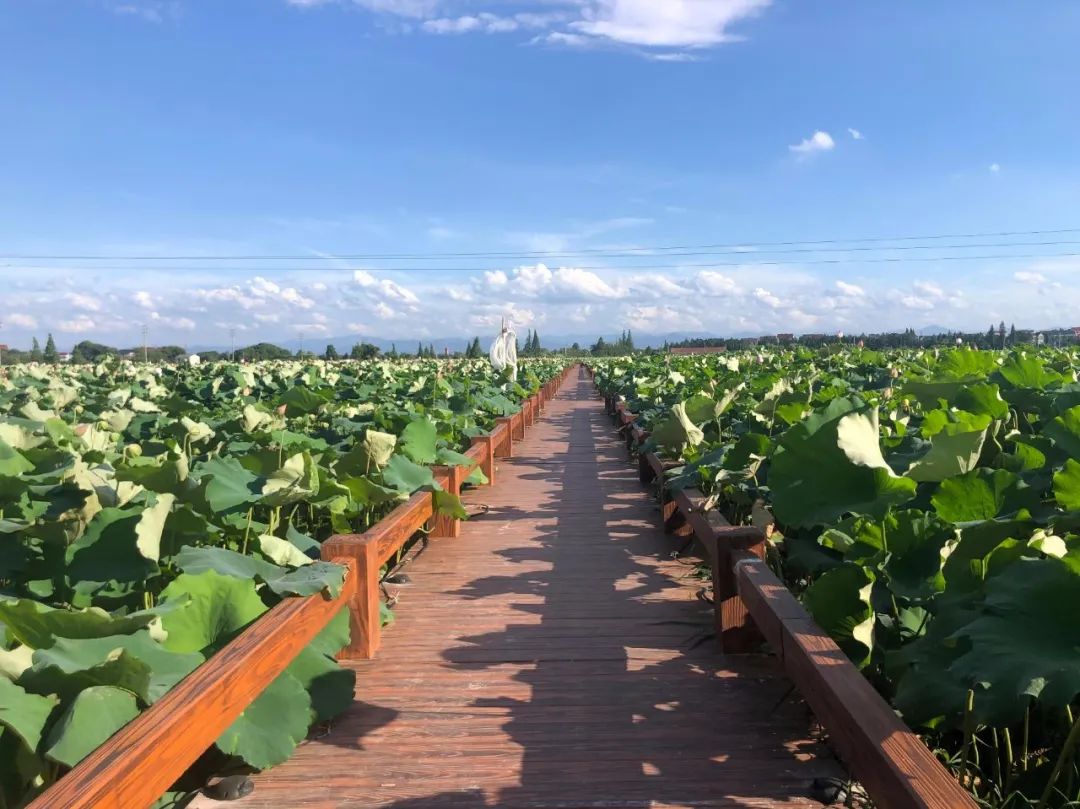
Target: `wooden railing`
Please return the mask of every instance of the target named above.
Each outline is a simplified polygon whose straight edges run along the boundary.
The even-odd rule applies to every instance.
[[[663,484],[665,469],[671,466],[652,452],[637,452],[640,477],[643,483],[658,483],[665,529],[680,535],[692,535],[705,551],[712,569],[715,634],[724,653],[739,653],[759,650],[766,642],[831,738],[832,743],[879,809],[976,809],[976,802],[859,672],[833,640],[815,622],[764,561],[766,538],[760,528],[731,526],[718,512],[702,508],[705,498],[696,488],[667,493]],[[649,437],[622,402],[606,396],[605,403],[630,448],[635,449]]]
[[[156,801],[296,657],[341,609],[350,609],[351,642],[338,656],[343,659],[373,658],[380,641],[379,568],[425,525],[430,525],[429,536],[449,538],[460,534],[459,520],[436,513],[431,492],[418,492],[363,534],[333,536],[322,544],[322,558],[346,566],[343,589],[335,599],[325,594],[288,598],[273,607],[141,715],[124,727],[29,805],[28,809],[138,809]],[[496,476],[495,458],[511,455],[513,441],[524,437],[525,430],[556,394],[573,366],[528,398],[516,415],[502,420],[490,434],[474,438],[468,454],[475,466],[436,467],[435,480],[456,494],[472,469],[479,465],[493,484]]]

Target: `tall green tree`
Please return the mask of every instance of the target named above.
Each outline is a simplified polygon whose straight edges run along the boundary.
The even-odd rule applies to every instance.
[[[340,358],[340,356],[333,344],[328,344],[324,353],[324,359],[329,360],[335,360]]]
[[[37,337],[33,337],[32,342],[32,346],[30,354],[30,358],[32,362],[41,362],[43,358],[43,354]]]
[[[59,357],[53,337],[51,333],[48,333],[46,345],[43,354],[44,361],[50,363],[55,363],[58,361]]]

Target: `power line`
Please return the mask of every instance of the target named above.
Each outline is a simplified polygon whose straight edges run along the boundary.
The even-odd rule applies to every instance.
[[[1057,253],[997,254],[966,256],[962,255],[821,259],[789,261],[751,261],[619,266],[601,265],[577,265],[573,269],[592,270],[649,270],[653,271],[739,267],[743,268],[791,265],[823,265],[944,262],[957,261],[1062,258],[1079,257],[1080,252]],[[318,272],[322,273],[353,272],[359,268],[323,267],[175,267],[149,267],[127,266],[110,267],[92,266],[44,267],[17,267],[5,265],[7,269],[101,272],[109,271],[186,272]],[[413,273],[436,272],[473,272],[500,271],[499,267],[430,267],[399,267],[363,268],[368,272],[390,272]]]
[[[345,253],[328,255],[280,254],[161,255],[84,254],[80,255],[40,254],[0,254],[0,260],[39,261],[273,261],[283,260],[307,261],[364,260],[441,260],[459,258],[579,257],[590,256],[633,257],[673,251],[731,251],[717,254],[740,254],[754,252],[763,247],[795,247],[801,245],[815,247],[832,244],[878,244],[888,242],[933,241],[949,239],[998,238],[1058,235],[1080,232],[1080,227],[1066,229],[892,236],[841,239],[797,240],[766,242],[740,242],[688,245],[646,246],[616,250],[609,248],[585,248],[574,251],[501,251],[402,253]],[[958,249],[975,247],[1030,246],[1080,243],[1071,241],[1046,241],[997,244],[975,244],[817,249],[816,252],[844,252],[860,250],[913,249]],[[811,250],[773,251],[774,252],[815,252]],[[710,253],[685,253],[685,255],[706,255]]]

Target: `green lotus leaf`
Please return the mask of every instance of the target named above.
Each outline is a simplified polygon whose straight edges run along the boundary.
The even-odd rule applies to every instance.
[[[995,552],[1004,545],[1019,542],[1020,538],[1030,537],[1037,526],[1030,521],[1014,519],[995,519],[961,525],[960,540],[947,557],[943,569],[948,591],[952,593],[967,593],[980,589],[989,572],[990,564]],[[996,561],[999,567],[1006,559],[1000,558]]]
[[[444,514],[460,520],[464,520],[468,519],[468,514],[459,496],[444,490],[436,490],[433,495],[435,512],[438,514]]]
[[[79,639],[58,638],[52,647],[34,652],[32,666],[19,680],[40,693],[48,693],[51,688],[57,693],[71,693],[84,682],[99,682],[127,688],[148,704],[153,703],[201,664],[204,658],[201,654],[171,652],[153,638],[149,630],[141,630],[130,635],[116,635],[99,638]],[[127,661],[129,665],[113,667],[111,663]]]
[[[996,420],[1007,418],[1009,411],[1008,403],[1001,397],[999,386],[991,383],[981,382],[967,385],[954,397],[953,404],[960,409],[976,414],[984,415]]]
[[[411,493],[423,488],[436,489],[442,488],[435,483],[432,471],[428,468],[417,464],[402,455],[394,455],[382,471],[383,482],[402,493]]]
[[[298,386],[290,389],[281,397],[281,402],[287,406],[287,415],[307,414],[316,412],[326,404],[328,399],[306,387]]]
[[[804,595],[804,604],[817,624],[831,636],[856,665],[861,667],[869,661],[873,646],[874,612],[870,603],[870,594],[874,581],[874,576],[870,571],[856,564],[847,563],[826,572],[809,587]]]
[[[1069,409],[1044,426],[1043,435],[1054,440],[1055,444],[1072,458],[1076,459],[1080,458],[1080,405]]]
[[[162,620],[163,627],[168,634],[164,644],[171,651],[208,653],[224,644],[264,612],[266,608],[256,591],[254,582],[220,574],[211,569],[198,574],[184,573],[166,587],[160,598],[165,601],[187,595],[191,599],[184,608],[165,615]]]
[[[437,459],[437,453],[436,449],[437,435],[435,425],[426,419],[419,419],[410,422],[403,430],[400,441],[400,446],[405,455],[415,462],[421,464],[427,464],[434,463]]]
[[[1055,474],[1053,480],[1053,490],[1058,503],[1065,511],[1080,511],[1080,462],[1070,458],[1066,462],[1062,470]]]
[[[34,471],[34,465],[29,461],[17,450],[10,446],[7,442],[0,438],[0,475],[15,477],[30,472]]]
[[[163,615],[182,606],[183,601],[125,615],[111,615],[103,609],[92,607],[80,610],[53,608],[32,599],[0,599],[0,620],[10,634],[19,641],[34,649],[44,649],[52,645],[57,638],[86,639],[128,634],[148,626]]]
[[[344,668],[337,663],[334,657],[350,640],[349,614],[347,608],[343,608],[296,658],[286,671],[297,679],[310,695],[312,712],[310,722],[325,721],[349,708],[355,699],[355,688],[356,674],[354,670]]]
[[[53,695],[44,695],[32,694],[5,677],[0,677],[0,724],[18,736],[26,747],[33,752],[37,749],[46,725],[54,709],[59,703],[59,698]]]
[[[274,420],[273,416],[269,413],[256,407],[255,405],[247,404],[242,409],[240,424],[245,433],[254,433],[264,427],[267,427],[273,424]]]
[[[287,671],[277,677],[241,714],[217,740],[216,745],[222,752],[239,757],[252,768],[265,769],[279,764],[288,759],[296,747],[306,736],[310,723],[312,707],[311,698],[301,682]]]
[[[264,534],[259,536],[260,550],[277,565],[286,565],[294,567],[311,564],[313,560],[306,555],[291,542],[272,535]]]
[[[83,536],[69,546],[66,553],[68,577],[82,589],[90,590],[114,581],[120,585],[131,585],[143,582],[159,573],[155,558],[149,558],[148,554],[156,555],[167,510],[173,503],[169,499],[163,507],[166,513],[158,509],[104,509],[91,520]]]
[[[975,432],[962,432],[952,433],[943,430],[934,435],[929,451],[909,467],[904,475],[918,482],[939,482],[951,477],[969,472],[977,467],[986,436],[986,429]]]
[[[50,760],[69,767],[73,767],[138,715],[139,711],[134,695],[114,686],[104,685],[90,687],[78,694],[65,709],[60,719],[49,733],[45,755]]]
[[[939,517],[949,522],[962,523],[994,519],[1000,515],[1034,508],[1038,503],[1038,493],[1026,485],[1020,477],[1008,471],[980,468],[943,481],[931,500]]]
[[[325,591],[333,598],[339,594],[344,581],[344,567],[320,561],[310,562],[292,571],[254,556],[246,555],[221,548],[205,547],[195,548],[185,546],[174,559],[175,564],[184,572],[195,576],[210,571],[247,582],[257,580],[265,583],[270,590],[279,595],[291,595],[306,596]]]
[[[1005,574],[994,576],[987,581],[982,614],[953,634],[970,642],[970,648],[951,665],[952,672],[984,690],[976,694],[976,702],[985,721],[997,727],[1021,720],[1029,698],[1037,698],[1047,708],[1063,708],[1071,703],[1080,691],[1080,625],[1075,619],[1075,606],[1080,603],[1080,574],[1055,559],[1026,559],[1018,560]]]
[[[207,502],[214,512],[226,512],[254,502],[260,498],[257,476],[246,469],[234,458],[215,457],[200,463],[196,471]]]
[[[308,450],[291,456],[279,469],[270,475],[263,486],[261,502],[271,506],[280,506],[295,503],[317,495],[319,488],[319,476],[316,464]]]
[[[774,513],[782,525],[809,526],[833,522],[848,513],[862,513],[881,517],[890,507],[910,500],[915,491],[915,481],[895,475],[880,452],[877,411],[861,408],[852,400],[836,399],[821,413],[816,413],[783,434],[771,462],[769,482],[774,495]]]
[[[399,490],[383,486],[365,477],[344,478],[340,481],[349,491],[352,498],[358,503],[365,505],[378,505],[403,499],[406,495]]]
[[[999,374],[1015,388],[1043,390],[1050,386],[1062,381],[1063,377],[1059,373],[1047,370],[1041,359],[1024,353],[1020,353],[1010,356],[999,368]]]
[[[673,406],[668,416],[651,431],[651,437],[657,444],[666,449],[677,453],[687,446],[696,446],[704,440],[704,435],[701,429],[695,425],[686,412],[684,403],[680,403]]]

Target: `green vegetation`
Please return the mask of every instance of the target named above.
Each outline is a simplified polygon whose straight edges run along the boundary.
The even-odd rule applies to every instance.
[[[644,357],[593,361],[602,390],[623,397],[651,434],[645,447],[678,462],[665,483],[669,488],[698,487],[733,524],[758,524],[770,537],[769,560],[822,626],[983,804],[994,807],[1062,807],[1080,800],[1080,775],[1075,745],[1080,737],[1080,458],[1080,351],[1055,349],[875,351],[835,346],[814,352],[802,347],[710,356]]]
[[[560,369],[558,362],[537,361],[522,367],[522,384],[507,383],[482,362],[272,362],[161,366],[110,360],[96,365],[13,366],[0,386],[0,806],[17,807],[39,793],[283,598],[340,591],[344,569],[319,560],[320,543],[333,534],[362,532],[417,490],[435,491],[438,509],[462,516],[460,501],[436,484],[430,465],[464,463],[470,436],[487,430]],[[354,674],[336,664],[333,654],[348,642],[348,620],[343,612],[221,737],[204,766],[265,768],[286,759],[312,723],[328,720],[352,702]]]

